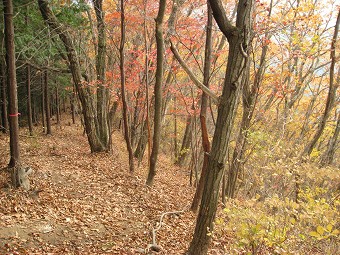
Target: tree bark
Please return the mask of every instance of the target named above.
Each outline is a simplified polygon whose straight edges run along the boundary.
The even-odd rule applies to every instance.
[[[5,38],[6,57],[7,75],[7,86],[9,91],[8,95],[9,101],[9,111],[10,147],[10,160],[8,165],[11,170],[11,176],[12,184],[15,188],[22,187],[29,190],[29,182],[27,177],[30,172],[27,170],[21,167],[20,151],[19,144],[19,129],[18,118],[19,114],[18,111],[17,88],[16,72],[15,55],[14,34],[13,13],[13,5],[12,0],[3,0],[4,12]]]
[[[52,134],[51,125],[51,120],[50,103],[50,98],[48,84],[48,72],[46,69],[44,72],[44,97],[45,103],[44,101],[45,108],[46,126],[46,133],[47,135],[51,135]]]
[[[27,65],[26,68],[26,76],[27,94],[27,115],[28,119],[29,133],[31,137],[33,134],[33,128],[32,111],[31,93],[31,72],[30,65]]]
[[[208,162],[208,169],[206,178],[204,185],[202,199],[197,220],[194,234],[188,252],[189,255],[203,255],[207,254],[208,249],[211,238],[209,232],[213,231],[213,223],[215,219],[218,201],[221,180],[224,173],[224,167],[226,161],[231,131],[233,127],[234,119],[242,85],[242,78],[245,74],[246,60],[248,57],[248,47],[250,39],[250,32],[252,29],[252,14],[253,0],[240,0],[237,9],[237,13],[236,26],[233,26],[228,19],[222,4],[220,0],[209,0],[210,4],[213,11],[213,15],[219,27],[227,38],[229,43],[229,52],[225,79],[222,94],[218,108],[218,113],[215,130]]]
[[[97,91],[97,107],[98,129],[98,134],[102,143],[105,148],[109,148],[109,135],[108,108],[109,91],[106,85],[105,73],[106,67],[106,43],[105,16],[103,10],[102,4],[103,0],[93,0],[96,17],[97,23],[97,31],[98,35],[97,44],[96,64],[97,82],[98,86]]]
[[[322,116],[320,124],[318,126],[317,130],[314,135],[310,142],[307,145],[304,150],[302,155],[305,156],[309,156],[313,150],[317,142],[322,134],[324,129],[326,125],[327,120],[332,109],[334,105],[336,95],[336,91],[339,85],[334,82],[334,76],[336,60],[336,44],[339,30],[340,20],[340,10],[339,10],[336,23],[334,30],[333,41],[332,39],[330,57],[331,59],[330,74],[329,89],[325,108],[323,116]]]
[[[162,115],[161,117],[162,105],[162,91],[164,56],[164,49],[163,26],[163,21],[165,12],[166,4],[166,0],[159,0],[159,9],[158,14],[156,20],[156,32],[157,56],[156,79],[154,90],[155,101],[154,123],[153,145],[150,160],[150,165],[149,172],[146,183],[148,186],[152,186],[155,174],[156,174],[156,166],[159,148],[161,128],[161,123]]]
[[[45,94],[44,90],[45,92],[44,79],[44,74],[42,71],[40,74],[40,78],[41,94],[41,115],[42,121],[43,133],[45,133],[46,126],[45,123],[45,114],[46,116],[45,109]]]
[[[129,130],[128,119],[128,115],[127,117],[128,112],[126,99],[125,84],[125,76],[124,65],[125,59],[124,55],[125,35],[125,21],[124,4],[124,0],[120,0],[121,6],[121,40],[119,52],[120,52],[120,64],[121,86],[121,95],[123,107],[123,113],[124,131],[124,135],[127,147],[129,158],[129,166],[130,172],[134,172],[133,151],[132,152],[131,139]]]
[[[326,151],[324,153],[321,160],[320,165],[323,166],[331,165],[334,159],[336,148],[340,131],[340,111],[338,114],[335,131],[334,131],[333,135],[328,142]]]
[[[2,120],[2,126],[1,131],[6,134],[9,128],[8,118],[7,105],[6,86],[7,83],[5,71],[5,63],[4,63],[1,58],[1,64],[0,68],[1,76],[1,108],[2,116],[1,114]]]
[[[200,203],[203,191],[203,186],[207,175],[208,157],[210,150],[210,144],[206,122],[206,118],[208,103],[208,95],[202,92],[201,104],[200,117],[201,131],[202,139],[202,143],[204,154],[203,162],[200,179],[192,202],[191,209],[193,212],[197,212],[198,207]],[[208,17],[207,22],[206,33],[205,56],[204,63],[203,84],[209,88],[210,70],[211,66],[212,54],[212,11],[208,0],[207,3],[207,13]]]
[[[55,79],[55,87],[56,85],[55,91],[55,95],[56,107],[55,105],[56,109],[56,113],[57,125],[60,125],[60,121],[61,117],[60,110],[61,109],[60,104],[59,88],[59,87],[56,81]]]
[[[183,166],[186,161],[188,155],[190,155],[189,152],[191,147],[192,135],[193,118],[195,118],[194,116],[190,116],[190,114],[187,118],[185,131],[184,134],[181,147],[177,161],[174,163],[179,166]]]
[[[9,100],[8,99],[9,117],[10,141],[10,157],[9,167],[14,167],[20,164],[19,136],[18,111],[17,88],[16,72],[15,57],[14,32],[13,15],[13,5],[12,0],[3,0],[4,12],[5,36],[6,59],[7,75],[7,84]]]

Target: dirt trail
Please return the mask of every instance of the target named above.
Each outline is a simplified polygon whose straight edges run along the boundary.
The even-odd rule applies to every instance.
[[[143,251],[151,241],[150,231],[163,212],[181,210],[189,205],[194,190],[189,185],[185,171],[175,167],[166,157],[161,156],[154,188],[144,186],[147,167],[143,162],[134,174],[129,174],[125,144],[119,131],[114,134],[113,154],[90,154],[86,139],[79,125],[65,126],[60,129],[54,126],[52,137],[39,134],[33,138],[25,137],[25,130],[21,130],[21,141],[22,161],[33,168],[34,173],[31,177],[32,187],[30,191],[12,190],[6,185],[9,179],[8,173],[0,171],[0,254],[143,254]],[[166,217],[164,225],[158,234],[158,242],[163,248],[159,254],[182,254],[189,243],[195,216],[187,212],[179,216]],[[0,167],[5,167],[8,161],[8,136],[0,134]]]

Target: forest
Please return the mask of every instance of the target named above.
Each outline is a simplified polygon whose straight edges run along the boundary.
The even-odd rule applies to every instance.
[[[2,0],[0,29],[0,254],[97,254],[276,255],[301,254],[331,255],[340,254],[340,141],[340,44],[339,40],[340,0],[39,0]]]

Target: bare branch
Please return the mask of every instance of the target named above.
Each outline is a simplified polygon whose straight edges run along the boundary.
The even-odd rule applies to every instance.
[[[218,104],[219,102],[219,97],[212,91],[208,88],[201,82],[199,81],[195,75],[189,68],[180,56],[177,50],[171,41],[170,39],[170,44],[171,44],[170,48],[174,55],[177,60],[182,67],[188,75],[194,84],[210,97],[215,102],[213,103]]]

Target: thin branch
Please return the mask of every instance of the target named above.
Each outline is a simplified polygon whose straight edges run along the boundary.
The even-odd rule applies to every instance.
[[[177,60],[182,67],[188,75],[194,84],[210,97],[211,97],[215,104],[218,104],[219,102],[219,97],[212,91],[208,88],[201,82],[199,81],[195,75],[189,68],[180,56],[177,50],[171,41],[170,42],[171,45],[170,48],[174,55]]]

